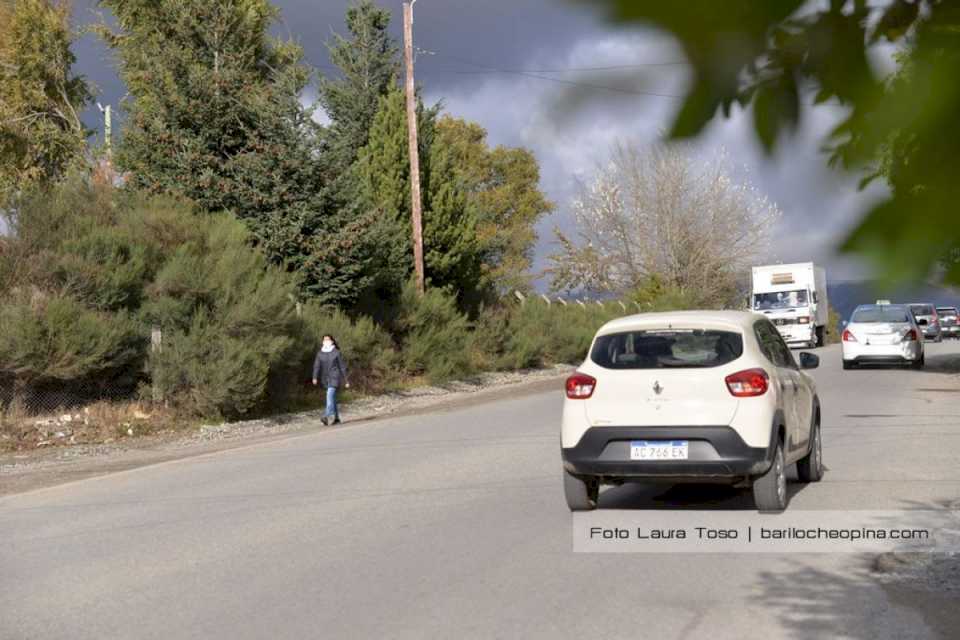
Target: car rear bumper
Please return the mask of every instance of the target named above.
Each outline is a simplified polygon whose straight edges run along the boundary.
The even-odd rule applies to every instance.
[[[842,349],[843,361],[859,363],[905,363],[914,362],[920,359],[922,353],[921,346],[916,340],[887,345],[869,345],[862,343],[844,343]]]
[[[728,426],[686,426],[682,427],[594,427],[587,430],[575,446],[561,449],[564,467],[570,472],[576,474],[659,481],[679,481],[693,479],[732,479],[763,474],[769,467],[773,458],[773,448],[749,447],[736,431]],[[688,440],[689,460],[651,460],[639,461],[630,459],[630,443],[634,440]]]

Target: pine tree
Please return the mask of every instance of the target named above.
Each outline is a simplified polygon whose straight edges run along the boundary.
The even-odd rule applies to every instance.
[[[344,175],[357,158],[358,151],[367,144],[369,132],[379,107],[380,98],[396,86],[399,69],[398,48],[388,33],[391,12],[376,6],[369,0],[365,0],[347,9],[346,22],[351,39],[337,34],[328,46],[331,60],[340,70],[341,78],[336,80],[322,79],[320,85],[320,103],[332,121],[328,137],[330,143],[329,162],[331,170],[338,175]]]
[[[70,7],[67,3],[56,4],[50,0],[4,0],[0,5],[0,201],[33,185],[60,177],[69,164],[83,153],[89,133],[77,115],[91,99],[90,88],[84,78],[70,74],[75,59],[70,48],[72,37],[69,26]]]
[[[353,168],[355,188],[354,200],[362,211],[371,213],[371,223],[366,232],[365,239],[371,252],[369,268],[369,286],[377,298],[388,300],[396,297],[412,270],[412,248],[410,228],[410,205],[409,160],[404,95],[398,88],[379,99],[379,107],[370,129],[368,144],[360,150],[358,159]],[[420,111],[420,124],[432,127],[432,113]]]
[[[482,285],[481,272],[482,244],[477,233],[476,211],[469,203],[456,169],[456,157],[451,149],[439,143],[435,133],[438,108],[421,108],[418,113],[423,202],[423,229],[426,275],[432,286],[449,287],[463,300],[475,300],[478,287]],[[377,217],[369,232],[371,245],[379,248],[377,264],[380,287],[397,292],[412,272],[412,248],[410,226],[410,193],[408,144],[404,94],[398,88],[382,99],[370,132],[368,145],[361,150],[356,166],[359,187],[358,200],[369,210],[376,211]]]
[[[121,75],[133,97],[117,157],[120,166],[130,171],[133,185],[151,192],[183,193],[206,211],[228,211],[245,221],[271,260],[298,270],[310,257],[304,246],[321,221],[323,177],[317,157],[320,131],[299,98],[310,77],[298,45],[268,37],[267,32],[278,11],[265,0],[100,0],[115,14],[120,29],[115,33],[104,30],[106,40],[119,56]]]

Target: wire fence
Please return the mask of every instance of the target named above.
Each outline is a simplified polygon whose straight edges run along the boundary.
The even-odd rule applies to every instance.
[[[5,413],[33,415],[50,414],[70,410],[103,401],[123,401],[138,398],[138,385],[128,380],[122,381],[112,380],[48,381],[32,384],[18,384],[9,379],[0,381],[0,409]]]

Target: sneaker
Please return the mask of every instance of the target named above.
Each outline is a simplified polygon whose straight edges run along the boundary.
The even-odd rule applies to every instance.
[[[334,425],[342,423],[341,422],[340,418],[338,417],[334,419],[335,420],[331,423]]]
[[[321,420],[321,421],[324,426],[328,426],[328,420],[326,417],[322,417]]]

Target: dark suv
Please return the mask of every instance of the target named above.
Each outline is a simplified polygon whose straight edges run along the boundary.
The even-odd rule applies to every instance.
[[[942,341],[942,333],[938,315],[936,310],[933,304],[925,303],[914,303],[909,306],[916,322],[920,327],[926,340]]]
[[[960,323],[958,323],[958,309],[955,307],[936,307],[936,311],[938,316],[941,329],[941,334],[945,337],[949,337],[956,338],[960,337]]]

